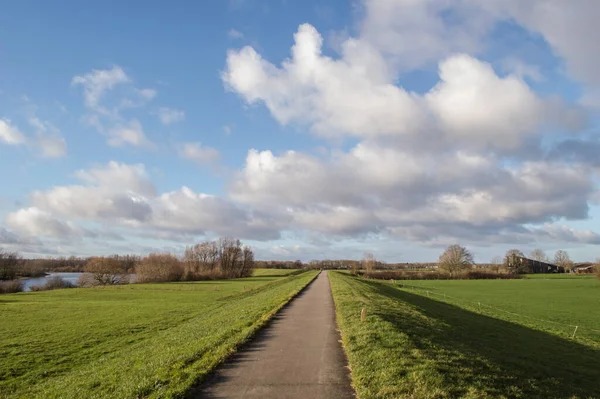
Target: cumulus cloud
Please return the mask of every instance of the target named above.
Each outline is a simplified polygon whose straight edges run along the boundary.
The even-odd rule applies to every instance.
[[[10,120],[6,119],[0,119],[0,141],[6,144],[11,145],[17,145],[26,143],[26,139],[22,132],[18,128],[13,125]]]
[[[468,55],[453,55],[441,61],[439,67],[440,82],[425,95],[407,91],[396,85],[383,56],[364,40],[350,39],[343,43],[341,58],[333,59],[322,54],[322,38],[313,26],[305,24],[300,26],[296,34],[291,59],[285,60],[279,68],[265,60],[251,47],[230,51],[227,58],[227,67],[222,76],[226,87],[237,93],[249,104],[263,103],[281,124],[296,123],[309,126],[315,133],[326,137],[349,135],[370,139],[385,137],[412,137],[423,142],[437,135],[437,140],[458,141],[463,145],[513,149],[521,146],[527,137],[538,134],[543,121],[550,118],[568,124],[574,114],[569,108],[537,96],[522,79],[515,75],[499,77],[491,65]]]
[[[586,120],[578,108],[572,108],[554,99],[539,97],[523,79],[522,73],[499,76],[491,65],[466,54],[445,54],[435,45],[418,64],[445,56],[439,63],[439,82],[425,94],[409,92],[395,83],[396,57],[406,57],[405,53],[387,51],[382,37],[365,34],[358,39],[349,38],[340,45],[340,58],[335,59],[321,54],[322,38],[312,25],[304,24],[299,27],[290,57],[277,66],[266,60],[251,47],[229,51],[223,78],[226,88],[238,94],[249,104],[263,104],[281,124],[294,123],[307,126],[316,134],[326,137],[352,135],[362,140],[347,152],[335,151],[320,157],[290,150],[277,156],[270,151],[249,150],[245,166],[230,185],[230,198],[288,219],[291,228],[349,237],[372,234],[388,234],[419,242],[450,242],[459,238],[505,242],[512,233],[514,239],[552,239],[550,235],[524,229],[525,224],[551,224],[563,219],[585,219],[588,214],[588,201],[597,190],[587,165],[569,163],[560,158],[544,160],[543,139],[556,130],[575,129]],[[415,2],[368,1],[369,6],[384,7],[393,3],[397,6],[418,7]],[[456,40],[462,33],[485,28],[466,24],[465,31],[448,40]],[[440,41],[449,27],[440,25],[440,32],[431,37]],[[581,235],[572,234],[570,240],[582,242]],[[465,49],[477,45],[464,41]],[[442,12],[451,6],[440,7],[435,10]],[[435,5],[435,1],[419,2]]]
[[[129,230],[133,235],[151,232],[157,238],[162,233],[168,233],[180,239],[210,233],[222,235],[231,235],[259,240],[278,238],[282,225],[269,216],[243,208],[227,199],[196,192],[185,186],[178,190],[158,194],[144,166],[125,164],[112,161],[109,164],[75,172],[74,176],[84,184],[57,187],[44,191],[34,191],[30,197],[30,206],[11,213],[5,221],[12,230],[25,234],[52,237],[64,237],[74,234],[98,234],[81,228],[77,223],[86,222],[100,223]],[[101,234],[108,237],[109,231]]]
[[[49,213],[34,207],[30,207],[16,211],[7,215],[6,220],[7,225],[16,232],[30,236],[67,237],[75,234],[75,229],[63,222],[55,218]]]
[[[184,111],[179,110],[166,107],[161,107],[158,111],[158,116],[162,124],[166,125],[170,125],[179,122],[183,121],[185,119],[185,115]]]

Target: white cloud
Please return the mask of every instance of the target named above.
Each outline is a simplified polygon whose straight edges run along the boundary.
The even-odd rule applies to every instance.
[[[412,70],[432,63],[456,53],[476,53],[482,49],[483,38],[493,25],[494,17],[482,11],[478,1],[462,0],[449,1],[443,0],[364,0],[365,17],[360,26],[361,39],[368,42],[376,48],[399,70]]]
[[[158,234],[169,233],[173,239],[185,239],[210,232],[221,235],[235,235],[243,238],[260,239],[278,238],[281,225],[259,212],[251,212],[226,199],[202,193],[197,193],[187,187],[183,187],[179,190],[158,194],[149,178],[143,165],[131,165],[113,162],[106,165],[76,172],[74,176],[84,183],[80,185],[58,186],[46,191],[34,191],[30,197],[30,206],[13,213],[7,220],[10,227],[27,234],[36,234],[55,237],[68,235],[73,231],[80,231],[75,222],[97,222],[124,229],[131,229],[133,235],[151,232]]]
[[[74,229],[67,224],[55,218],[49,213],[34,207],[22,209],[7,215],[6,220],[7,225],[16,232],[29,236],[67,237],[75,233]]]
[[[115,147],[120,147],[126,144],[138,147],[154,147],[154,144],[148,140],[143,130],[141,123],[136,119],[133,119],[124,125],[120,124],[110,129],[107,133],[109,137],[108,144]]]
[[[534,65],[528,64],[514,57],[507,57],[500,61],[500,66],[505,73],[513,74],[521,79],[530,79],[536,82],[540,82],[544,80],[544,77],[538,65]]]
[[[126,74],[121,67],[115,65],[109,69],[93,69],[90,73],[73,77],[71,84],[83,86],[84,91],[85,105],[89,108],[95,111],[104,113],[105,112],[104,108],[100,106],[100,101],[105,92],[112,89],[118,85],[132,82],[131,80]]]
[[[67,155],[67,145],[65,139],[61,137],[51,136],[42,136],[37,138],[37,145],[43,157],[48,158],[59,158],[63,157]]]
[[[440,63],[440,82],[425,97],[432,110],[443,125],[443,129],[455,136],[477,142],[489,143],[495,147],[506,148],[517,148],[525,136],[537,132],[544,113],[544,104],[523,81],[514,76],[499,78],[490,65],[465,55],[451,57]]]
[[[185,119],[185,115],[184,111],[170,108],[166,107],[161,107],[158,111],[158,116],[162,124],[166,125],[170,125],[179,122],[183,121]]]
[[[180,156],[184,158],[201,164],[214,163],[219,159],[220,155],[219,151],[211,147],[205,146],[200,143],[185,143],[180,146],[179,152]]]
[[[113,186],[119,190],[141,195],[146,196],[152,196],[156,194],[155,188],[150,179],[143,164],[138,164],[132,165],[111,161],[105,166],[100,166],[86,170],[79,170],[74,173],[75,177],[88,184],[107,188]]]
[[[457,142],[504,149],[517,149],[532,135],[537,135],[544,120],[565,121],[572,119],[573,111],[559,103],[539,98],[522,79],[514,75],[499,77],[490,65],[467,55],[454,55],[440,62],[440,82],[425,95],[409,92],[396,85],[384,59],[373,47],[361,40],[349,39],[342,44],[341,59],[332,59],[321,54],[322,38],[312,26],[305,24],[299,27],[292,50],[292,58],[284,61],[279,68],[265,60],[251,47],[229,52],[223,79],[227,88],[236,92],[249,104],[263,103],[281,124],[296,123],[309,126],[315,133],[327,137],[350,135],[371,139],[386,137],[424,142]]]
[[[27,140],[23,134],[18,128],[11,124],[11,121],[7,119],[0,119],[0,140],[6,144],[10,145],[14,145],[25,144]]]

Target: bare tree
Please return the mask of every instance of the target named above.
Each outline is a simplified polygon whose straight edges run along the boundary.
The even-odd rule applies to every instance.
[[[377,262],[375,256],[371,253],[368,252],[364,254],[362,262],[362,268],[367,272],[371,272],[375,270]]]
[[[515,274],[520,274],[528,272],[527,264],[523,260],[525,257],[522,251],[515,249],[510,249],[506,254],[504,258],[504,264],[505,268]]]
[[[238,272],[238,277],[246,277],[251,275],[254,268],[254,254],[251,248],[245,245],[242,250],[242,257],[241,266]]]
[[[473,255],[466,248],[459,245],[450,245],[439,258],[439,268],[444,271],[452,275],[472,268],[474,262]]]
[[[573,268],[574,264],[570,258],[567,252],[563,250],[557,250],[554,257],[554,264],[558,266],[562,267],[566,270],[564,271],[569,271]]]
[[[545,253],[542,249],[536,249],[532,250],[529,256],[531,260],[532,259],[541,262],[548,262],[548,258]]]
[[[21,257],[18,253],[14,252],[8,252],[4,250],[0,249],[0,280],[11,280],[15,279],[19,271],[19,267],[20,267],[23,261]]]
[[[186,249],[184,257],[186,279],[192,279],[198,278],[201,274],[210,274],[217,268],[219,259],[219,247],[215,241],[207,241],[187,248]]]

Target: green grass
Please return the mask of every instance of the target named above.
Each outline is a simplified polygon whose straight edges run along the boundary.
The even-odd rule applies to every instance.
[[[253,276],[284,276],[292,274],[297,274],[303,271],[300,269],[280,269],[262,268],[258,268],[253,271]]]
[[[554,333],[563,337],[572,337],[576,325],[578,326],[576,338],[592,345],[596,344],[600,345],[600,281],[587,277],[554,277],[559,275],[547,275],[552,277],[545,279],[538,278],[514,280],[441,280],[397,281],[407,290],[468,309],[479,313]]]
[[[315,271],[285,277],[254,277],[235,280],[185,283],[145,284],[115,287],[61,290],[36,293],[9,294],[0,297],[0,397],[15,398],[159,398],[179,397],[251,336],[267,319],[315,276]]]
[[[596,274],[582,274],[560,273],[554,274],[529,274],[525,275],[525,279],[594,279]]]
[[[502,319],[500,315],[492,316],[426,296],[427,289],[475,297],[493,294],[498,302],[513,296],[524,298],[533,290],[535,305],[523,305],[520,310],[537,316],[544,307],[557,306],[561,309],[570,308],[574,315],[568,316],[571,321],[581,316],[591,325],[598,322],[598,282],[593,280],[525,280],[489,281],[420,281],[424,287],[404,289],[386,282],[360,279],[347,274],[332,272],[330,276],[344,346],[349,358],[353,383],[360,398],[582,398],[599,398],[600,344],[590,338],[583,342],[565,338],[557,333],[524,325],[520,322]],[[560,301],[568,291],[577,297],[575,301]],[[556,305],[544,304],[542,299],[557,296]],[[360,313],[363,306],[367,313],[366,322],[361,322]],[[578,285],[589,281],[597,285]],[[575,284],[569,288],[560,283]]]

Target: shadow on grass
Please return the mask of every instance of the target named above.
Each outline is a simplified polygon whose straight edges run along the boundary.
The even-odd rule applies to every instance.
[[[407,335],[419,352],[420,357],[414,359],[414,363],[423,363],[422,355],[434,362],[437,371],[443,377],[445,388],[452,397],[465,397],[470,386],[495,397],[552,398],[600,398],[600,351],[554,335],[512,323],[471,312],[458,307],[404,291],[379,283],[360,279],[360,283],[368,285],[372,293],[381,295],[390,300],[379,301],[372,314],[385,320]],[[399,305],[398,300],[409,304],[415,312],[408,312],[405,305]]]

